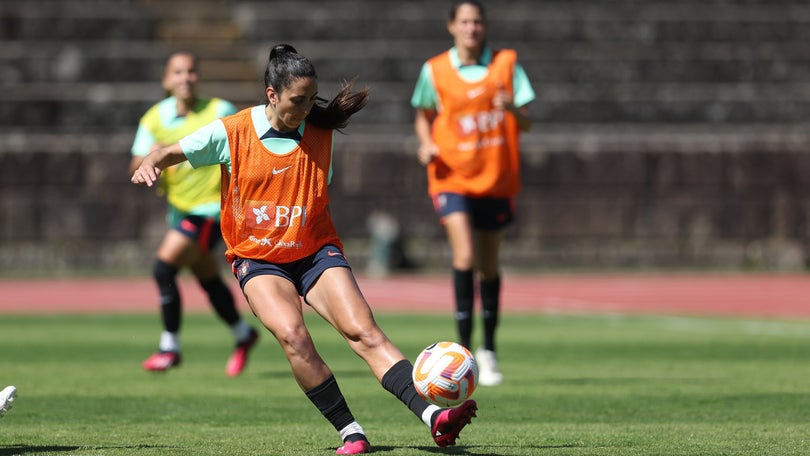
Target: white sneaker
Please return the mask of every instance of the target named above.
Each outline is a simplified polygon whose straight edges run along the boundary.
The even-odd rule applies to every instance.
[[[475,355],[479,370],[479,378],[478,383],[483,386],[495,386],[503,383],[503,375],[499,369],[498,362],[494,351],[479,348],[476,352]]]
[[[13,386],[8,386],[0,392],[0,417],[4,416],[6,412],[12,408],[12,403],[16,396],[16,388]]]

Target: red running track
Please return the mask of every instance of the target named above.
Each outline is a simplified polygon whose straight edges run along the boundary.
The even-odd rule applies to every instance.
[[[720,315],[775,318],[810,317],[810,276],[799,274],[655,274],[507,275],[503,279],[502,302],[504,312],[569,313],[643,313],[705,315]],[[93,312],[154,312],[157,306],[156,287],[149,278],[77,278],[71,279],[0,279],[0,314],[86,313]],[[449,277],[418,275],[401,275],[383,279],[357,278],[361,288],[375,311],[424,311],[447,312],[451,309],[452,295]],[[205,297],[192,278],[183,277],[180,284],[185,309],[192,311],[208,311]],[[229,282],[235,292],[239,293],[236,282]],[[247,308],[240,294],[240,307]]]

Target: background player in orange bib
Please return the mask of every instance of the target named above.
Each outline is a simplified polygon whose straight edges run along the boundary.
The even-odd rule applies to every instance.
[[[365,432],[353,416],[331,370],[317,352],[304,320],[302,307],[305,302],[340,333],[354,352],[366,362],[382,386],[401,401],[430,428],[434,441],[441,447],[455,444],[457,436],[476,414],[476,403],[470,399],[456,408],[441,409],[420,397],[413,385],[411,363],[380,329],[355,280],[328,212],[328,185],[331,174],[332,141],[335,130],[347,126],[351,116],[366,105],[368,88],[355,93],[350,82],[328,103],[318,97],[317,75],[311,62],[289,45],[276,45],[270,54],[264,78],[267,104],[255,106],[212,123],[174,144],[151,153],[133,174],[132,183],[152,185],[166,168],[188,160],[194,167],[221,163],[223,175],[222,208],[222,230],[229,259],[251,309],[282,346],[299,387],[336,429],[344,443],[335,454],[359,454],[371,451]]]
[[[529,130],[530,122],[526,105],[536,97],[524,70],[517,62],[516,52],[509,49],[493,49],[486,44],[486,19],[484,6],[476,1],[460,1],[451,7],[446,27],[454,40],[453,48],[430,59],[423,65],[411,102],[416,111],[415,131],[419,140],[418,159],[427,169],[429,194],[444,226],[452,252],[453,283],[456,303],[455,316],[460,343],[471,349],[476,278],[478,282],[482,306],[483,334],[482,346],[474,352],[480,368],[480,385],[489,386],[501,384],[504,380],[496,359],[495,335],[500,309],[500,274],[499,251],[504,229],[514,218],[514,198],[520,188],[519,132]]]

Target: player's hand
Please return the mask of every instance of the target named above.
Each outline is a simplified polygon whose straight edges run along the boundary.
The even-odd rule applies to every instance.
[[[503,110],[511,111],[515,109],[515,107],[513,103],[513,99],[510,93],[504,89],[502,84],[498,82],[497,90],[495,95],[493,99],[493,105],[496,109]]]
[[[421,144],[418,150],[417,155],[419,161],[422,165],[426,165],[433,161],[439,153],[438,146],[437,148],[436,144],[432,142],[428,144]]]
[[[131,177],[131,181],[133,184],[144,185],[151,187],[156,182],[160,175],[161,170],[153,165],[142,163],[135,171]]]

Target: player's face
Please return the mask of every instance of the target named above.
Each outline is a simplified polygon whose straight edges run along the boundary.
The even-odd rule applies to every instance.
[[[198,81],[198,75],[195,60],[191,55],[185,54],[176,54],[169,59],[166,66],[163,78],[163,86],[166,91],[178,99],[185,100],[193,99],[196,95],[196,85]]]
[[[479,10],[476,6],[469,4],[462,4],[457,8],[455,19],[447,23],[448,30],[454,39],[455,46],[459,48],[478,48],[483,44],[486,34],[486,24]]]
[[[271,110],[275,112],[274,116],[276,123],[271,118],[271,125],[280,131],[289,131],[298,128],[308,115],[316,100],[318,90],[317,79],[305,77],[293,80],[288,87],[280,92],[276,92],[271,86],[267,90],[267,94]]]

